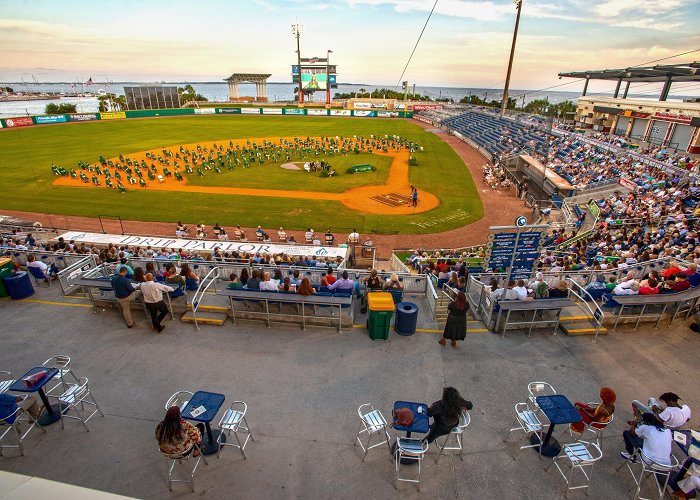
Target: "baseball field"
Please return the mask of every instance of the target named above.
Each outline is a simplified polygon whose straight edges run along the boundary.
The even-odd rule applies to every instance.
[[[166,222],[181,220],[191,223],[273,227],[282,226],[289,229],[321,228],[331,227],[338,231],[355,227],[362,233],[432,233],[463,226],[481,218],[483,209],[470,173],[458,155],[434,133],[428,132],[407,120],[392,119],[247,116],[194,116],[173,118],[114,120],[2,130],[0,134],[0,173],[3,188],[0,209],[86,216],[118,216],[124,219]],[[55,176],[52,165],[79,172],[78,162],[97,167],[101,158],[117,161],[120,155],[148,162],[163,150],[176,153],[183,147],[194,152],[198,145],[211,150],[223,146],[248,150],[283,141],[323,142],[335,138],[342,141],[379,140],[387,136],[396,136],[418,145],[412,153],[406,148],[386,151],[362,149],[341,154],[292,154],[291,158],[266,158],[263,163],[254,162],[198,173],[183,173],[178,181],[169,178],[140,185],[124,182],[125,191],[65,176]],[[306,161],[326,161],[337,174],[327,177],[302,169]],[[396,200],[409,199],[411,185],[419,191],[418,207]],[[374,171],[348,174],[346,169],[359,164],[371,164]],[[409,156],[414,156],[416,164],[409,166]]]

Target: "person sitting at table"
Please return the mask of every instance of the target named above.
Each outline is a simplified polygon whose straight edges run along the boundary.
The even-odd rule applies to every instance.
[[[574,406],[582,417],[582,422],[573,423],[569,426],[573,432],[581,434],[585,431],[585,424],[597,423],[606,423],[610,421],[615,410],[616,394],[611,388],[605,387],[600,388],[599,396],[602,402],[596,407],[592,407],[584,403],[576,402]]]
[[[637,463],[636,450],[641,449],[644,455],[655,462],[664,465],[670,465],[671,462],[670,457],[672,449],[672,432],[661,423],[652,412],[642,413],[642,424],[636,427],[636,422],[630,421],[630,429],[623,432],[623,437],[626,449],[625,451],[620,452],[621,457],[633,463]]]
[[[460,416],[463,411],[473,409],[473,404],[469,401],[463,399],[458,390],[452,387],[444,387],[441,400],[433,403],[428,410],[428,416],[433,418],[433,422],[430,426],[429,434],[423,439],[429,444],[439,437],[450,433],[454,427],[458,426]]]
[[[691,409],[686,405],[680,405],[678,401],[682,398],[672,392],[667,392],[659,396],[659,400],[665,404],[666,408],[662,409],[659,402],[653,398],[648,399],[648,407],[637,400],[632,401],[633,412],[637,421],[643,413],[651,413],[655,415],[660,423],[671,429],[678,429],[691,419]]]
[[[32,419],[36,420],[41,417],[44,410],[44,406],[40,401],[36,394],[30,394],[17,396],[8,394],[0,394],[0,420],[4,420],[9,424],[14,423],[16,417],[8,418],[16,411],[18,407],[29,414]]]
[[[236,273],[231,273],[230,276],[230,282],[227,286],[227,289],[242,289],[244,285],[239,281],[238,276]]]
[[[383,286],[384,290],[403,290],[403,283],[399,279],[397,273],[393,273]]]
[[[167,410],[165,417],[157,426],[155,432],[157,441],[161,452],[168,455],[174,455],[187,456],[194,450],[193,456],[199,456],[199,451],[195,449],[195,445],[201,443],[204,426],[200,423],[195,426],[181,417],[180,407],[174,406]]]
[[[311,283],[308,277],[304,277],[301,282],[300,286],[297,289],[297,294],[304,296],[308,296],[313,295],[316,293],[315,289],[311,285]]]

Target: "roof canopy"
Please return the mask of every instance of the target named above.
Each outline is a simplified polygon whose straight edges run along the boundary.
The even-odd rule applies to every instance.
[[[272,75],[270,74],[262,74],[240,73],[234,73],[224,81],[231,81],[240,83],[249,82],[255,83],[264,82]]]
[[[634,82],[665,82],[670,78],[672,82],[691,81],[700,81],[700,62],[694,62],[690,63],[671,65],[660,65],[645,67],[633,67],[621,69],[591,70],[579,72],[559,73],[559,77],[579,78],[597,80],[605,80]]]

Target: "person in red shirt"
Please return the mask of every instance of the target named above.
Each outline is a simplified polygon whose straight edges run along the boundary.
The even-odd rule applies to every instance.
[[[675,282],[671,287],[671,291],[675,293],[680,292],[686,290],[690,288],[690,283],[689,283],[686,275],[682,273],[675,274]]]
[[[321,278],[321,286],[326,287],[335,283],[336,279],[337,279],[333,274],[333,269],[329,267],[327,270],[327,274]]]
[[[663,279],[668,279],[673,276],[677,274],[682,273],[682,270],[678,267],[678,263],[674,260],[672,260],[669,265],[669,267],[662,270],[661,275],[665,278]]]
[[[649,278],[646,284],[640,286],[639,291],[639,295],[654,294],[659,294],[659,289],[657,280],[653,278]]]

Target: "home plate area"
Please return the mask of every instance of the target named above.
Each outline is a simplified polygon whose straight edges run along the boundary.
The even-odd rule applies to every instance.
[[[396,193],[390,193],[371,197],[371,199],[392,207],[411,204],[411,197],[407,196]]]

